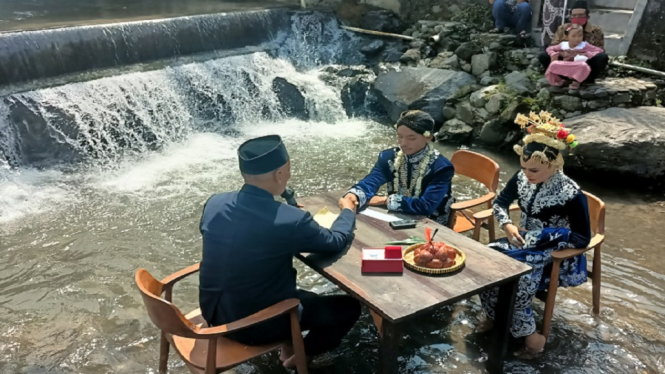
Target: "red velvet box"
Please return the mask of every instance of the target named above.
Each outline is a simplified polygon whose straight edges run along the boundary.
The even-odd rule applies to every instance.
[[[362,260],[361,269],[362,273],[403,273],[403,264],[401,247],[388,247],[384,248],[362,248]]]

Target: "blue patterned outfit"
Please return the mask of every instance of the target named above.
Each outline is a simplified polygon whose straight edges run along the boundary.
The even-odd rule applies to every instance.
[[[405,155],[406,185],[395,183],[395,160],[400,148],[392,148],[381,152],[375,165],[369,174],[348,191],[358,196],[360,208],[364,208],[382,185],[387,184],[388,197],[387,204],[388,210],[402,213],[426,216],[444,225],[448,223],[450,212],[450,206],[454,200],[451,193],[451,184],[454,173],[454,168],[451,162],[434,149],[431,157],[429,144],[424,149],[413,155]],[[419,170],[422,162],[427,162],[423,178],[419,196],[413,196],[416,189],[415,183],[419,178]]]
[[[521,212],[520,233],[526,242],[523,248],[516,247],[504,238],[489,244],[492,248],[533,267],[533,271],[520,278],[511,329],[513,337],[523,337],[533,334],[536,330],[535,322],[531,308],[532,299],[537,291],[548,289],[552,260],[550,252],[570,248],[587,248],[591,237],[587,198],[576,183],[559,171],[544,183],[536,184],[530,183],[522,171],[518,171],[510,180],[494,203],[494,214],[501,226],[512,222],[509,216],[509,205],[517,199]],[[560,266],[559,285],[565,287],[581,285],[587,278],[586,257],[581,255],[565,261]],[[487,315],[493,319],[498,295],[498,287],[481,293],[482,306]]]

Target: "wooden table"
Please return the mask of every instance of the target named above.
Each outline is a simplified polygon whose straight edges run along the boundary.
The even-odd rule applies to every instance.
[[[399,325],[406,320],[467,298],[493,287],[499,287],[499,296],[494,325],[492,344],[489,349],[488,370],[492,373],[501,373],[508,340],[514,301],[520,276],[532,271],[530,267],[451,230],[429,219],[416,217],[420,221],[416,229],[402,230],[392,230],[388,223],[362,214],[357,214],[355,238],[350,248],[339,255],[304,254],[297,256],[300,260],[345,291],[358,299],[383,318],[380,344],[378,373],[397,373],[398,348],[401,335]],[[452,274],[440,276],[421,275],[405,268],[403,275],[361,275],[361,248],[366,247],[383,247],[387,241],[406,239],[411,235],[424,236],[424,226],[440,229],[435,239],[455,246],[466,253],[466,263],[464,268]],[[323,195],[298,199],[312,215],[325,206],[333,212],[339,212],[338,203],[339,193],[331,193]]]

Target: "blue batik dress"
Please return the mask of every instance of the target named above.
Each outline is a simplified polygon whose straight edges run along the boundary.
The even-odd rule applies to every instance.
[[[523,337],[533,334],[536,330],[535,322],[531,308],[532,299],[537,291],[547,289],[550,280],[549,276],[552,262],[551,252],[569,248],[587,248],[591,237],[587,199],[579,186],[559,170],[546,182],[538,184],[531,184],[523,172],[519,171],[510,180],[494,203],[494,214],[501,226],[512,222],[509,215],[509,205],[517,200],[521,209],[520,232],[526,243],[523,248],[516,247],[504,238],[489,244],[492,248],[533,267],[533,271],[520,278],[511,329],[513,337]],[[586,257],[581,255],[565,261],[560,266],[559,285],[564,287],[581,285],[587,278]],[[493,320],[498,294],[498,287],[480,294],[484,312]]]
[[[454,175],[454,168],[451,162],[428,144],[424,149],[413,155],[405,155],[403,161],[398,164],[401,175],[407,175],[396,181],[396,158],[399,152],[399,148],[392,148],[381,152],[375,165],[369,174],[348,191],[358,196],[360,209],[366,206],[382,185],[387,184],[387,190],[388,194],[387,207],[390,211],[416,215],[424,215],[444,225],[448,223],[450,212],[450,206],[453,202],[451,191],[451,182]],[[420,179],[420,186],[415,186]]]

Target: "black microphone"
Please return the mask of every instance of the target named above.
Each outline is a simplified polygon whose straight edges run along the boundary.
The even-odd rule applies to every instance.
[[[285,199],[288,205],[295,206],[293,207],[298,207],[298,204],[295,198],[295,191],[291,188],[287,186],[285,190],[281,195],[281,197]]]

